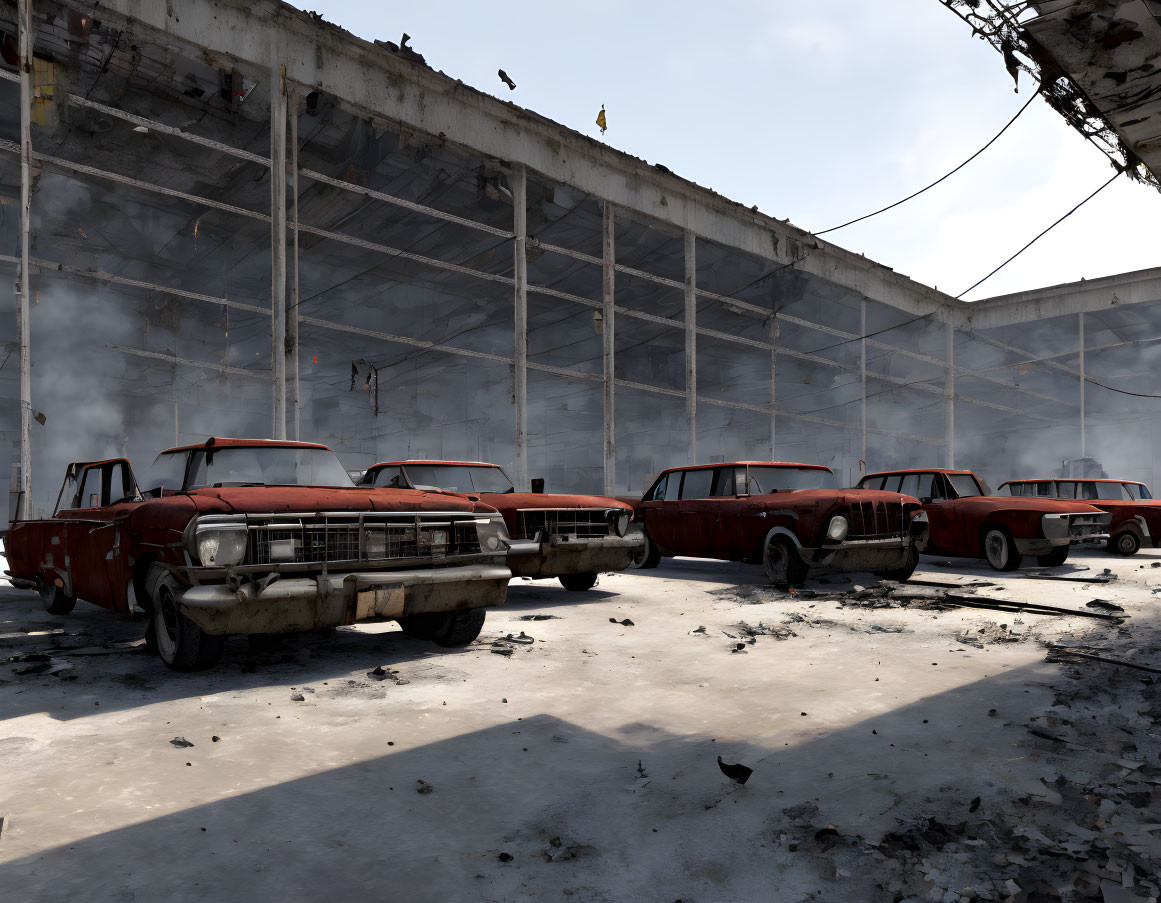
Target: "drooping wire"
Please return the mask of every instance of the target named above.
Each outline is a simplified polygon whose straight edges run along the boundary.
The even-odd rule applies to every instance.
[[[1119,169],[1112,177],[1064,214],[1043,230],[1016,252],[978,281],[955,297],[959,299],[976,288],[1015,259],[1042,237],[1079,209],[1090,200],[1102,191],[1123,173]]]
[[[834,227],[815,232],[814,235],[821,235],[842,229],[892,209],[916,197],[941,183],[960,170],[979,156],[985,151],[1009,129],[1039,94],[1038,90],[1033,92],[1025,103],[997,134],[992,137],[987,143],[960,164],[940,178],[915,192],[889,205]]]

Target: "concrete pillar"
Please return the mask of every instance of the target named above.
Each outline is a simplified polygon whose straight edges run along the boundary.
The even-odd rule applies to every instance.
[[[290,159],[293,227],[291,295],[286,324],[286,360],[287,400],[289,427],[294,440],[301,441],[301,425],[300,421],[301,401],[299,383],[299,197],[298,129],[299,103],[297,95],[295,101],[290,107]]]
[[[29,518],[33,516],[32,474],[31,467],[31,424],[32,420],[30,338],[30,315],[29,300],[31,287],[30,236],[30,210],[32,179],[31,158],[31,143],[32,63],[34,38],[32,28],[32,0],[18,0],[17,9],[18,49],[21,66],[19,76],[21,148],[20,255],[18,317],[20,377],[20,482],[21,502],[16,517]]]
[[[946,345],[945,356],[946,365],[944,394],[945,406],[945,466],[949,468],[955,468],[955,381],[954,348],[954,330],[951,322],[947,322],[945,328]]]
[[[514,383],[515,427],[515,484],[517,491],[527,491],[529,486],[527,439],[527,262],[526,255],[527,233],[526,168],[520,164],[513,173],[512,186],[514,209]]]
[[[1079,350],[1079,368],[1080,372],[1079,391],[1080,454],[1082,458],[1087,455],[1086,444],[1086,401],[1085,346],[1086,342],[1085,333],[1085,322],[1084,313],[1080,312],[1078,316]]]
[[[606,495],[614,495],[616,491],[615,400],[615,298],[614,293],[615,271],[615,210],[606,200],[603,204],[603,251],[602,308],[603,390],[603,425],[604,429],[603,460],[604,491]]]
[[[287,396],[286,375],[286,324],[287,316],[286,293],[286,131],[287,111],[285,77],[285,67],[276,65],[271,70],[271,98],[270,121],[271,145],[271,226],[272,260],[271,283],[272,311],[272,346],[271,359],[273,383],[272,436],[276,439],[286,439],[286,400]]]
[[[768,321],[768,339],[771,346],[770,357],[770,402],[771,408],[769,425],[770,433],[770,460],[774,461],[778,460],[776,452],[776,416],[774,409],[776,402],[776,365],[777,355],[776,348],[779,331],[777,313],[774,313]]]
[[[684,295],[685,370],[686,394],[686,413],[688,428],[688,463],[696,464],[696,412],[697,406],[696,387],[696,237],[692,231],[686,229],[685,234],[684,260],[685,266]]]
[[[859,465],[859,477],[867,473],[867,390],[866,359],[867,339],[866,302],[864,298],[861,302],[860,351],[861,403],[860,417],[861,421],[861,447]]]

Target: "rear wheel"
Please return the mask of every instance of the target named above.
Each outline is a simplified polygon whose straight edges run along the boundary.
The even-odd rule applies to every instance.
[[[1049,554],[1037,556],[1038,565],[1042,567],[1056,567],[1064,564],[1068,557],[1070,548],[1067,544],[1053,549]]]
[[[646,532],[643,531],[645,545],[639,556],[631,561],[630,567],[637,569],[652,569],[657,567],[660,562],[661,556],[657,547]]]
[[[157,653],[166,665],[177,671],[196,671],[212,667],[221,658],[226,637],[205,634],[194,622],[179,611],[174,584],[167,576],[158,583],[153,602],[150,626]]]
[[[907,559],[903,565],[898,568],[879,571],[874,571],[875,575],[883,579],[891,580],[901,582],[905,581],[911,577],[917,567],[919,560],[919,552],[913,545],[908,548]]]
[[[585,591],[591,589],[597,582],[597,573],[582,573],[578,574],[560,575],[558,578],[565,589],[571,591]]]
[[[763,550],[762,561],[768,580],[776,586],[801,586],[805,581],[809,568],[801,559],[796,549],[787,537],[770,531],[766,537]]]
[[[1012,571],[1018,568],[1021,562],[1021,556],[1008,529],[998,525],[989,525],[984,528],[983,545],[985,557],[993,569],[1000,571]]]
[[[1127,529],[1119,532],[1109,539],[1106,546],[1107,550],[1117,555],[1128,556],[1136,554],[1141,546],[1141,539],[1133,529]]]
[[[401,628],[405,634],[413,638],[434,641],[438,646],[449,647],[464,646],[475,640],[479,635],[485,622],[486,612],[482,607],[463,611],[439,612],[425,612],[398,619]]]
[[[76,604],[76,598],[68,596],[62,587],[51,584],[46,584],[38,579],[38,590],[45,610],[54,615],[67,615],[72,612]]]

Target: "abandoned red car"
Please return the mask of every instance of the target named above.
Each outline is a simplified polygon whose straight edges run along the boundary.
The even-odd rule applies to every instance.
[[[514,576],[537,578],[557,577],[567,590],[582,591],[594,586],[599,572],[624,570],[641,552],[644,543],[640,535],[629,530],[633,507],[615,499],[598,496],[514,492],[514,486],[499,465],[477,462],[415,460],[378,463],[367,470],[361,485],[443,491],[470,499],[481,499],[501,512],[512,540],[507,562]]]
[[[920,551],[960,557],[985,558],[995,570],[1010,571],[1019,567],[1023,556],[1034,555],[1041,566],[1058,566],[1067,559],[1070,544],[1106,531],[1110,515],[1084,503],[992,496],[972,471],[932,468],[883,472],[867,475],[858,483],[859,487],[903,492],[920,498],[929,522],[929,536]]]
[[[766,462],[739,462],[675,468],[663,471],[636,507],[647,543],[640,567],[656,567],[662,556],[689,556],[762,563],[772,584],[800,586],[812,565],[828,566],[843,570],[869,570],[891,579],[906,580],[919,561],[914,539],[926,527],[918,500],[895,492],[839,489],[834,472],[822,465]]]
[[[126,459],[70,464],[52,518],[13,522],[6,542],[13,583],[39,590],[50,613],[68,614],[79,598],[114,611],[131,613],[137,605],[151,614],[147,640],[169,667],[187,671],[211,666],[220,656],[226,635],[297,632],[374,619],[396,619],[407,634],[448,646],[464,645],[477,637],[485,619],[484,607],[503,604],[510,573],[505,563],[508,535],[501,517],[487,505],[452,496],[354,487],[333,451],[320,444],[215,438],[204,444],[171,449],[159,455],[142,491]]]
[[[1154,547],[1161,546],[1161,502],[1154,501],[1148,487],[1141,482],[1091,478],[1048,479],[1009,481],[1001,485],[1001,491],[1006,487],[1012,496],[1082,500],[1112,515],[1107,535],[1091,537],[1105,539],[1107,551],[1121,555],[1134,555],[1144,543]]]

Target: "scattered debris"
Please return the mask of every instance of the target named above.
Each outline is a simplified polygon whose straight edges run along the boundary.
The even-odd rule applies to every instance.
[[[554,619],[560,619],[560,616],[548,614],[530,614],[521,616],[518,620],[525,621],[540,621]]]
[[[434,786],[419,778],[417,782],[416,792],[421,795],[426,795],[432,793],[434,790]]]
[[[784,626],[770,626],[760,622],[756,626],[752,626],[743,621],[733,626],[741,635],[749,637],[770,636],[777,640],[786,640],[798,636],[791,628]]]
[[[740,785],[744,785],[748,780],[752,773],[752,769],[740,763],[734,764],[725,763],[719,754],[717,761],[719,768],[723,774],[732,781]]]
[[[1085,607],[1109,613],[1121,613],[1125,611],[1123,607],[1102,599],[1094,599],[1087,603]]]
[[[506,852],[501,852],[497,857],[498,861],[505,863],[513,861],[514,857],[510,854]]]
[[[513,648],[509,646],[494,646],[489,650],[493,653],[505,656],[510,656],[514,654]]]
[[[291,701],[297,702],[301,702],[305,701],[305,696],[301,693],[295,693],[291,695]]]
[[[509,632],[504,639],[509,642],[524,645],[532,645],[536,640],[523,631],[522,630],[518,636],[514,636]]]
[[[378,666],[371,671],[367,672],[366,676],[371,679],[381,681],[387,679],[389,673],[383,669],[382,666]]]
[[[176,748],[186,748],[193,747],[196,745],[181,736],[175,736],[172,740],[168,741]]]
[[[1121,659],[1110,658],[1084,652],[1068,647],[1056,644],[1045,644],[1049,651],[1049,660],[1054,660],[1054,656],[1068,655],[1154,674],[1161,674],[1161,668],[1154,668]]]
[[[610,623],[618,624],[622,626],[635,626],[633,621],[627,618],[620,621],[614,618],[609,618]]]

